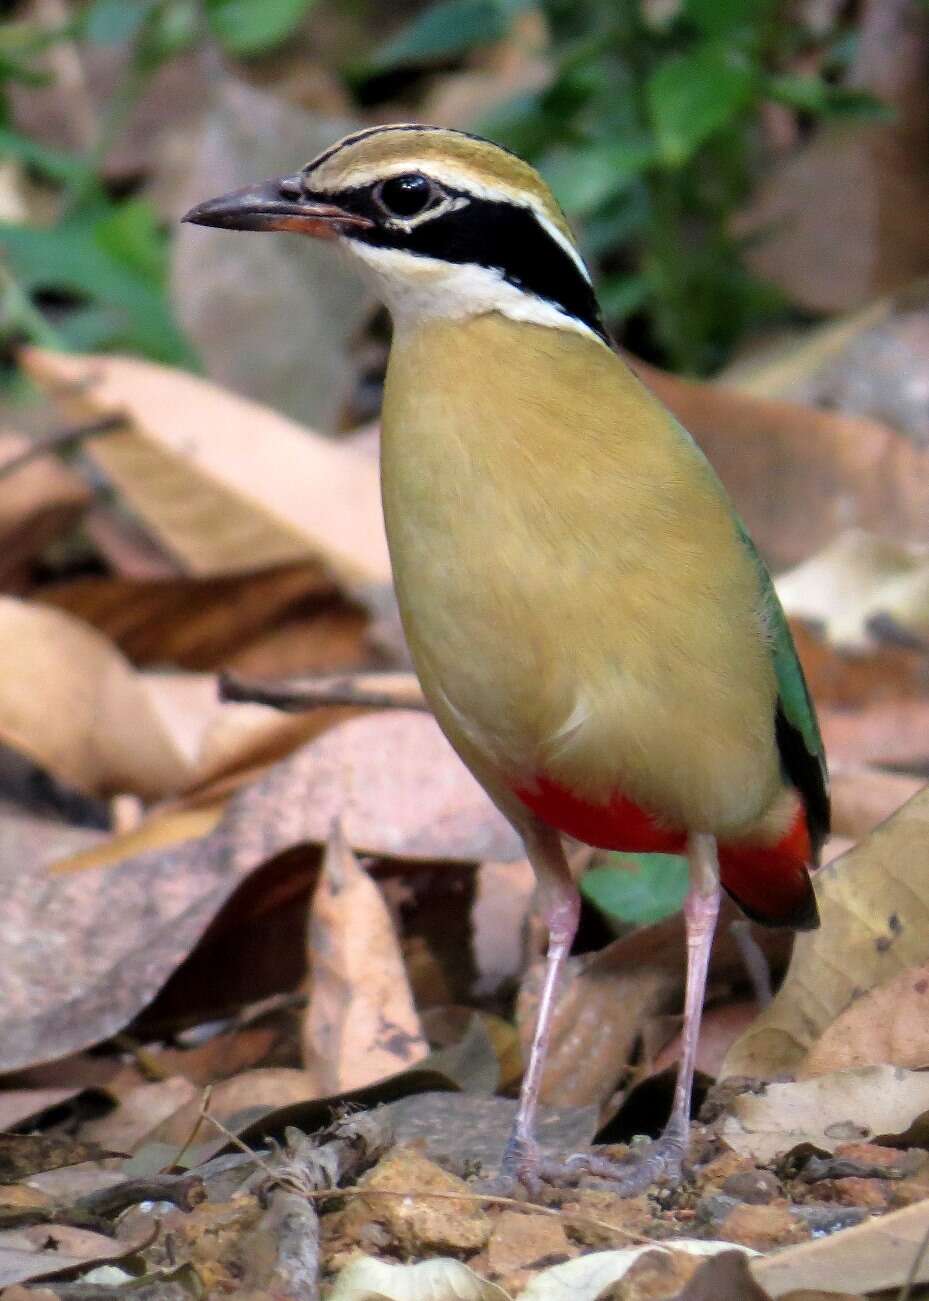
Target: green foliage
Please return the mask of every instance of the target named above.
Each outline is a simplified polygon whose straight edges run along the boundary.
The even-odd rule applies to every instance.
[[[808,118],[886,118],[885,109],[863,92],[836,84],[855,53],[856,29],[840,21],[832,34],[809,33],[784,0],[420,0],[407,23],[360,66],[356,57],[345,70],[346,81],[361,88],[364,76],[387,92],[507,36],[520,14],[539,8],[551,35],[551,77],[544,89],[519,95],[471,125],[538,165],[580,231],[585,254],[595,267],[603,310],[621,338],[657,361],[691,372],[705,373],[722,364],[750,330],[784,316],[785,304],[747,271],[732,220],[749,195],[765,162],[760,120],[766,103],[774,102]],[[58,30],[26,20],[0,24],[0,150],[60,191],[61,215],[49,230],[10,226],[2,230],[6,256],[0,288],[0,325],[8,337],[55,338],[61,346],[129,348],[166,361],[193,360],[167,306],[165,232],[145,203],[110,196],[101,178],[103,160],[153,71],[197,43],[216,43],[228,58],[249,59],[285,44],[316,4],[338,8],[342,0],[83,0]],[[35,57],[61,38],[123,48],[125,71],[103,114],[98,137],[86,151],[55,151],[15,131],[5,96],[10,85],[48,81]],[[359,34],[378,30],[384,10],[372,0],[351,0],[351,20]],[[797,73],[815,48],[821,76]]]
[[[58,308],[53,317],[58,346],[86,349],[109,348],[133,351],[167,363],[191,365],[194,357],[172,318],[165,291],[166,239],[148,202],[133,200],[116,205],[102,202],[82,209],[48,228],[0,223],[0,242],[4,249],[6,266],[22,291],[41,303],[43,295],[71,299],[70,309]]]
[[[685,858],[676,855],[615,853],[608,855],[607,864],[591,869],[582,877],[580,886],[583,896],[603,913],[610,922],[628,925],[645,925],[654,923],[676,912],[682,907],[688,886],[688,866]]]
[[[703,373],[718,367],[747,332],[786,313],[778,295],[747,272],[731,220],[747,199],[764,158],[759,126],[765,101],[777,101],[809,116],[874,118],[883,112],[871,97],[827,80],[851,57],[848,33],[839,32],[823,60],[824,76],[800,76],[788,70],[795,56],[823,39],[805,31],[791,8],[778,0],[686,0],[660,9],[637,0],[539,0],[553,40],[554,76],[545,90],[521,95],[472,126],[534,162],[549,180],[569,216],[580,225],[585,254],[596,264],[602,303],[614,329],[634,317],[636,347],[680,370]],[[377,55],[378,64],[428,62],[497,39],[520,6],[501,0],[438,0],[424,9]]]
[[[283,43],[295,30],[313,5],[314,0],[205,0],[207,20],[211,31],[229,53],[238,56],[251,56],[265,53]]]
[[[397,36],[382,47],[376,55],[376,63],[381,66],[393,66],[449,57],[463,53],[476,45],[498,40],[507,34],[513,18],[520,10],[528,7],[531,0],[440,0],[418,14]]]
[[[674,54],[660,61],[645,81],[645,97],[649,119],[661,162],[672,168],[686,163],[703,144],[732,123],[744,109],[753,94],[754,70],[724,44],[704,44],[685,54]]]

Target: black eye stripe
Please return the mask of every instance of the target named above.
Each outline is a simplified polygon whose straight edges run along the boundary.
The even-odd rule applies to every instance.
[[[548,302],[589,327],[603,342],[609,342],[594,289],[576,262],[552,234],[542,226],[531,208],[500,200],[482,198],[447,186],[441,187],[442,197],[465,200],[445,207],[434,217],[426,216],[409,229],[389,225],[374,197],[377,184],[316,196],[374,220],[373,228],[352,234],[348,237],[379,247],[394,249],[458,264],[473,264],[499,271],[507,282]]]

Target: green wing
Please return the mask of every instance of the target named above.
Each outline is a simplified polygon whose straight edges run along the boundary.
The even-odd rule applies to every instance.
[[[764,609],[779,692],[776,717],[777,742],[785,773],[798,790],[804,802],[812,846],[816,855],[830,828],[830,808],[826,757],[814,707],[796,651],[788,624],[769,573],[741,520],[737,520],[739,535],[756,565],[762,589]]]

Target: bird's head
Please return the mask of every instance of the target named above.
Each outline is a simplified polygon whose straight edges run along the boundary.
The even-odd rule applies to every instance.
[[[511,317],[606,337],[590,278],[562,211],[547,185],[529,164],[489,141],[448,129],[402,124],[370,128],[345,137],[292,175],[263,182],[197,205],[183,219],[197,224],[243,230],[291,231],[338,241],[369,271],[397,326],[415,325],[426,316],[465,317],[497,310]]]

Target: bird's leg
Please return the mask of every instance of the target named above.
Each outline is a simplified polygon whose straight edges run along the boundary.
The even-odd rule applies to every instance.
[[[535,1123],[541,1083],[551,1032],[551,1026],[560,977],[577,930],[580,907],[579,894],[566,859],[560,835],[555,831],[540,824],[533,824],[523,831],[526,851],[539,885],[543,912],[549,933],[546,967],[528,1066],[523,1077],[516,1119],[503,1156],[501,1174],[506,1178],[515,1177],[530,1188],[536,1183],[540,1159],[535,1133]]]
[[[719,872],[715,837],[704,834],[692,834],[689,841],[690,884],[684,907],[687,949],[686,993],[681,1053],[671,1114],[664,1132],[643,1155],[628,1162],[580,1154],[559,1165],[542,1162],[540,1173],[546,1178],[563,1176],[568,1169],[582,1169],[611,1181],[611,1188],[623,1195],[633,1195],[643,1191],[659,1179],[679,1179],[688,1143],[693,1080],[710,953],[720,904]]]

